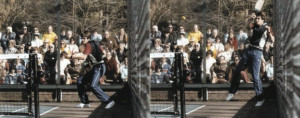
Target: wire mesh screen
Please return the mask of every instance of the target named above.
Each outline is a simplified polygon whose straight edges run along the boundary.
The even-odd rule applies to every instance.
[[[151,101],[150,110],[152,114],[173,114],[177,111],[175,105],[178,99],[177,95],[175,94],[177,90],[176,89],[173,71],[172,70],[172,66],[174,63],[174,53],[150,53],[151,63]]]
[[[161,90],[151,90],[151,101],[150,110],[152,114],[178,114],[178,102],[180,101],[176,101],[176,96],[178,96],[177,98],[179,97],[177,93],[176,95],[174,89],[172,89],[169,83],[169,85],[165,85],[163,86],[168,86],[171,88],[167,89]],[[156,87],[160,87],[158,86],[156,85]]]
[[[29,106],[28,94],[29,96],[27,89],[26,91],[25,86],[23,90],[15,91],[1,91],[0,94],[0,114],[28,114],[29,109],[28,104]]]
[[[29,55],[27,54],[3,54],[0,58],[1,66],[0,71],[1,75],[0,74],[1,79],[0,83],[0,114],[5,115],[30,115],[32,114],[32,110],[31,87],[31,80],[29,75],[31,75],[27,73],[32,71],[27,67],[30,67],[29,60]]]
[[[151,78],[151,105],[150,109],[152,114],[179,114],[178,108],[184,106],[184,104],[180,104],[184,102],[179,101],[179,98],[183,98],[184,101],[184,97],[178,95],[182,95],[183,91],[178,92],[183,87],[179,85],[181,85],[185,82],[181,80],[185,77],[183,77],[183,54],[181,53],[175,53],[175,55],[171,53],[169,54],[171,55],[164,54],[160,54],[150,55],[150,57],[160,57],[162,56],[160,63],[156,61],[156,65],[154,73],[152,73]],[[171,61],[170,62],[170,68],[167,67],[168,64],[166,56],[167,55]]]

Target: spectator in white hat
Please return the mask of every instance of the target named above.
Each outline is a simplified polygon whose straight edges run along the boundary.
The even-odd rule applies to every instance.
[[[39,34],[34,34],[34,38],[31,42],[31,46],[34,47],[38,47],[38,48],[43,45],[43,41],[39,38]]]
[[[187,38],[185,38],[185,32],[180,32],[180,37],[181,38],[177,39],[177,45],[180,46],[180,45],[184,47],[184,46],[188,44],[189,42]]]

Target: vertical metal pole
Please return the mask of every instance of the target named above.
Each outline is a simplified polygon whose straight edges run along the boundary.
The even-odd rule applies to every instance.
[[[37,58],[37,54],[34,54],[33,57],[33,71],[34,87],[34,94],[35,110],[35,118],[39,118],[40,116],[39,101],[39,96],[38,92],[40,91],[38,91],[39,87],[39,82],[40,78],[39,77],[41,76],[37,76],[41,73],[38,74],[37,69],[37,64],[38,60]]]
[[[183,75],[183,53],[178,53],[178,65],[179,73],[180,83],[179,81],[180,94],[181,110],[181,118],[185,118],[186,116],[185,102],[185,98],[184,85],[185,79]]]
[[[75,33],[75,28],[76,30],[75,25],[75,10],[74,6],[75,8],[74,4],[74,0],[72,0],[72,8],[73,22],[73,29],[72,30],[74,35]]]
[[[33,115],[32,108],[32,93],[31,95],[32,91],[32,65],[33,59],[32,61],[32,56],[33,55],[29,54],[29,59],[28,74],[28,82],[26,86],[27,86],[27,91],[28,105],[28,113],[29,115]]]
[[[203,65],[200,66],[203,66],[202,75],[201,79],[203,80],[200,82],[205,83],[206,83],[206,41],[207,39],[205,31],[206,33],[206,18],[207,6],[207,2],[208,1],[204,0],[204,3],[203,3],[205,7],[203,13],[203,29],[204,33],[202,34],[205,34],[203,38],[203,44],[202,46],[203,52],[202,54],[203,58],[202,62],[203,60]]]
[[[206,18],[207,6],[207,2],[208,1],[204,0],[203,6],[205,7],[203,11],[203,32],[204,30],[203,35],[204,33],[203,41],[203,45],[201,45],[202,47],[201,46],[202,50],[203,64],[201,65],[203,69],[201,73],[201,83],[206,83],[206,39],[207,41],[206,32],[206,28],[207,30],[206,23]],[[202,94],[202,98],[204,98],[204,94],[202,89],[201,88],[198,92],[198,96],[200,99]]]
[[[174,114],[179,114],[178,107],[178,91],[177,93],[178,89],[178,57],[176,52],[175,54],[174,67],[173,72],[174,70],[173,80],[174,78],[173,87],[173,91],[171,91],[175,93],[173,93],[174,97]]]
[[[220,26],[220,16],[221,8],[221,4],[220,0],[218,0],[218,28],[219,32],[221,27]]]
[[[61,38],[60,36],[61,32],[61,24],[60,20],[61,20],[60,16],[61,8],[61,0],[57,0],[59,8],[57,15],[58,18],[56,19],[58,19],[57,24],[58,24],[57,31],[58,38],[57,43],[58,44],[57,49],[57,60],[58,64],[57,65],[58,71],[56,77],[57,77],[56,80],[56,84],[61,84],[60,81],[61,83],[60,78],[61,80],[60,75],[60,55],[61,51],[60,53],[61,45],[60,46]],[[56,90],[56,97],[58,102],[61,102],[60,95],[61,94],[57,92],[60,90]]]
[[[60,46],[61,39],[60,35],[61,31],[61,26],[60,22],[61,18],[60,17],[61,6],[60,2],[61,4],[60,0],[57,0],[57,4],[59,7],[59,9],[57,15],[57,20],[58,18],[57,25],[58,23],[57,29],[57,33],[56,33],[58,38],[57,43],[57,49],[56,47],[57,51],[57,60],[59,63],[60,57],[60,52],[61,44]],[[59,64],[58,62],[57,67],[59,71],[57,72],[56,78],[57,76],[56,80],[56,84],[60,84],[60,70],[59,70],[60,68],[60,62]]]

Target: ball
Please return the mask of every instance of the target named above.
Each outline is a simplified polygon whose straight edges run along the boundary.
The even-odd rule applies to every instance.
[[[186,20],[186,17],[184,16],[182,16],[182,20]]]

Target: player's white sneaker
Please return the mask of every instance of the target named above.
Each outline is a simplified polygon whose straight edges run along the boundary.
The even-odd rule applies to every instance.
[[[105,109],[109,109],[114,106],[115,102],[113,101],[109,102],[105,107]]]
[[[228,101],[229,101],[233,98],[233,94],[231,93],[229,93],[225,100]]]
[[[259,107],[262,106],[265,100],[264,99],[260,101],[257,101],[257,104],[256,102],[255,107]]]
[[[89,108],[90,106],[90,104],[85,104],[81,103],[77,105],[76,104],[76,108]]]

